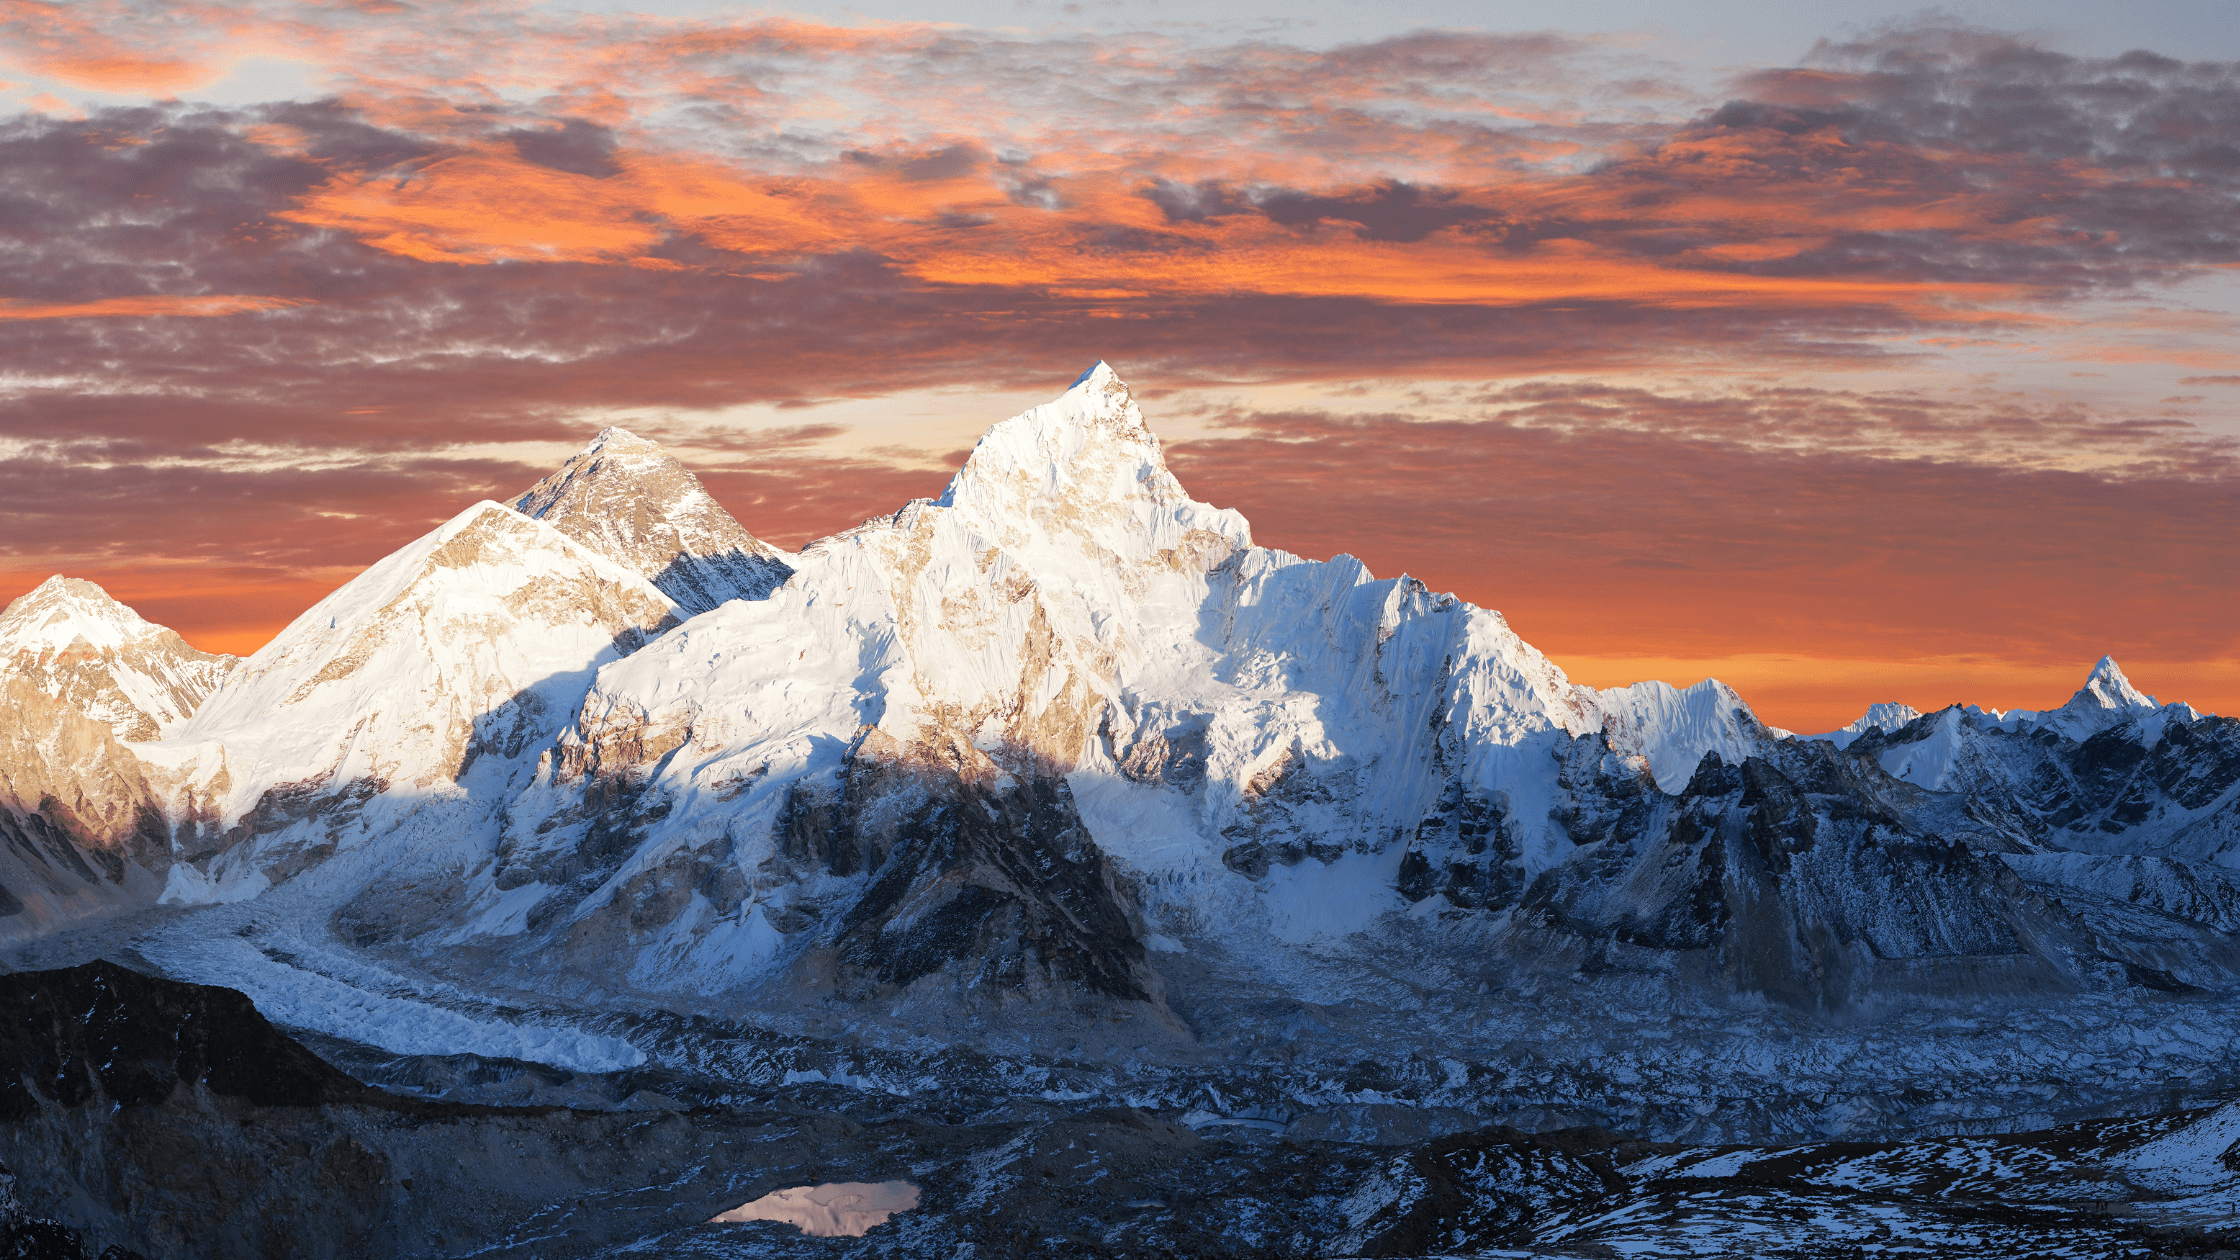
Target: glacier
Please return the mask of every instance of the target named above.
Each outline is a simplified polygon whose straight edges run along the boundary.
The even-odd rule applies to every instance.
[[[0,738],[0,948],[18,969],[113,957],[173,979],[228,986],[368,1079],[510,1101],[656,1093],[684,1097],[972,1094],[1154,1110],[1193,1130],[1264,1130],[1301,1141],[1422,1142],[1496,1123],[1527,1132],[1594,1123],[1660,1141],[1759,1142],[2008,1131],[2220,1101],[2240,1084],[2233,1046],[2240,957],[2240,723],[2143,695],[2105,658],[2068,703],[2042,712],[1877,705],[1843,730],[1812,738],[1767,726],[1723,683],[1582,687],[1489,610],[1341,556],[1317,561],[1256,545],[1244,517],[1190,497],[1125,383],[1100,363],[1057,399],[990,427],[943,492],[788,554],[753,537],[658,445],[614,428],[516,499],[478,503],[350,580],[246,659],[203,658],[86,584],[48,583],[0,615],[0,681],[27,717]]]

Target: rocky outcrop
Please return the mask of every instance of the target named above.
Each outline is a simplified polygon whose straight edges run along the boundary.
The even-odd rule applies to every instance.
[[[33,679],[0,677],[0,710],[11,714],[0,726],[0,940],[28,940],[154,901],[172,857],[175,824],[169,795],[151,780],[150,768],[117,740],[111,728],[49,695]]]
[[[782,852],[791,861],[842,876],[867,876],[831,918],[822,943],[866,988],[902,987],[938,972],[958,987],[1023,996],[1073,988],[1123,1001],[1148,1001],[1157,982],[1146,966],[1139,925],[1107,859],[1083,826],[1065,780],[1051,776],[986,785],[964,781],[944,768],[876,747],[858,749],[835,784],[798,783],[780,823]]]

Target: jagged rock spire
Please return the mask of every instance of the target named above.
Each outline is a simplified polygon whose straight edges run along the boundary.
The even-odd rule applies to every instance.
[[[554,526],[570,538],[644,575],[691,616],[732,599],[761,599],[793,573],[777,549],[755,538],[717,503],[691,472],[658,444],[611,426],[559,468],[513,501],[513,509]]]

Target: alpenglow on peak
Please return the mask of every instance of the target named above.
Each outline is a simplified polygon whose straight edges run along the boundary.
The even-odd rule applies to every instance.
[[[793,573],[779,550],[756,538],[716,502],[696,477],[661,446],[620,427],[603,429],[585,448],[511,502],[515,511],[550,524],[583,545],[642,574],[689,615],[709,610],[730,599],[761,599]]]
[[[1108,364],[1100,361],[1057,398],[989,427],[933,506],[961,511],[994,527],[1003,522],[1030,524],[1046,539],[1077,538],[1115,556],[1139,560],[1173,546],[1194,530],[1235,549],[1252,546],[1249,525],[1239,513],[1195,501],[1168,468],[1160,445],[1128,388]]]
[[[39,690],[110,726],[120,740],[155,740],[182,725],[235,665],[237,658],[198,651],[171,629],[147,621],[93,582],[55,575],[8,605],[0,615],[0,677],[22,677]]]
[[[2128,679],[2112,656],[2102,656],[2082,687],[2068,702],[2039,719],[2039,725],[2059,730],[2072,739],[2083,740],[2101,731],[2154,711],[2160,707],[2155,698],[2139,691]]]

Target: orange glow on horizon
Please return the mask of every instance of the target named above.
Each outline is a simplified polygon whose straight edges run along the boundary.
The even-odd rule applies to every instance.
[[[1434,30],[1316,49],[1265,38],[899,23],[565,11],[541,4],[136,4],[126,0],[0,0],[0,54],[23,76],[146,98],[128,108],[23,95],[15,152],[42,204],[0,324],[13,343],[0,483],[1,596],[64,568],[210,650],[249,653],[363,563],[504,481],[604,416],[700,435],[719,467],[695,470],[758,536],[801,542],[923,494],[958,432],[921,435],[861,404],[943,391],[1011,391],[1107,356],[1194,426],[1167,453],[1193,494],[1246,512],[1265,543],[1319,558],[1341,549],[1500,611],[1587,684],[1725,679],[1781,727],[1826,730],[1874,702],[2058,705],[2105,650],[2155,694],[2240,713],[2229,539],[2240,529],[2240,396],[2176,394],[2240,384],[2230,218],[2240,180],[2215,154],[2240,125],[2224,68],[2084,57],[1978,30],[1957,53],[1929,19],[1909,52],[1907,27],[1738,78],[1600,37]],[[243,104],[260,59],[281,59],[315,94]],[[228,74],[221,107],[168,99]]]
[[[1580,654],[1564,650],[1570,636],[1551,626],[1536,634],[1528,627],[1520,632],[1578,683],[1601,689],[1658,679],[1683,688],[1713,677],[1733,688],[1767,724],[1806,735],[1831,730],[1855,720],[1869,704],[1894,700],[1929,713],[1950,704],[2043,711],[2065,702],[2083,683],[2095,660],[2027,661],[1988,655],[1877,658],[1768,652],[1713,656]],[[334,573],[331,578],[234,576],[177,569],[69,569],[66,575],[91,580],[151,621],[169,625],[199,650],[246,657],[262,647],[299,615],[355,573]],[[2240,714],[2240,658],[2174,661],[2118,658],[2134,686],[2166,703],[2184,701],[2204,713]],[[0,607],[51,575],[45,572],[0,572]]]

